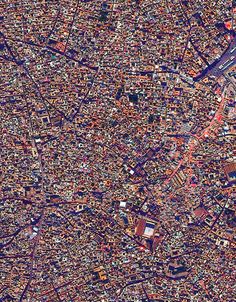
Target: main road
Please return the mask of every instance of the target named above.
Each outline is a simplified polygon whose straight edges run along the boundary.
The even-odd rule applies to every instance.
[[[225,51],[221,56],[221,57],[217,59],[211,64],[204,69],[200,74],[193,78],[193,82],[197,82],[206,76],[208,76],[212,75],[216,77],[220,76],[231,67],[236,63],[236,35],[233,35],[233,37],[228,47]]]

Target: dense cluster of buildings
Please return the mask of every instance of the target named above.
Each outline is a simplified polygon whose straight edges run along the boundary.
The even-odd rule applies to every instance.
[[[106,1],[74,0],[28,1],[7,0],[0,4],[0,58],[1,76],[0,115],[0,158],[1,162],[0,179],[0,301],[41,302],[155,302],[201,302],[233,302],[234,273],[236,176],[235,122],[236,112],[236,35],[234,22],[236,10],[236,1],[179,0],[167,1],[128,0]]]

